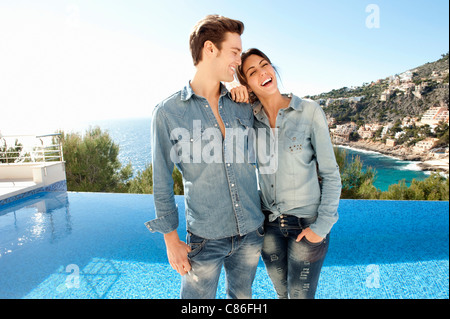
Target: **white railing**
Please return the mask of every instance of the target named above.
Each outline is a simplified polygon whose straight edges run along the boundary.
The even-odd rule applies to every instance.
[[[36,136],[32,135],[22,135],[0,136],[0,164],[7,163],[46,162],[63,162],[63,153],[60,133],[55,133],[53,134],[49,134]]]

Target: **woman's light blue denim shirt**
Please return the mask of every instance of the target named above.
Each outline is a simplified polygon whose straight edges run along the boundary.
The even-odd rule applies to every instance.
[[[259,182],[263,209],[271,212],[269,217],[272,221],[282,214],[293,215],[299,217],[310,217],[317,216],[316,220],[310,227],[318,236],[325,237],[338,219],[338,207],[341,190],[341,182],[339,170],[335,157],[325,114],[320,106],[314,101],[300,98],[291,94],[291,100],[288,107],[279,111],[274,129],[270,129],[270,124],[261,104],[257,102],[253,109],[256,120],[254,124],[258,139],[258,150]],[[319,175],[321,180],[319,184]]]
[[[224,141],[216,119],[207,100],[203,97],[196,95],[188,83],[185,88],[162,102],[154,109],[152,121],[152,150],[153,184],[156,219],[147,222],[146,226],[153,232],[169,233],[177,228],[179,223],[178,212],[174,197],[172,173],[175,164],[183,176],[187,230],[198,236],[209,239],[217,239],[239,235],[244,235],[256,230],[263,224],[264,217],[262,213],[258,189],[255,156],[248,155],[248,131],[253,128],[254,118],[250,104],[235,104],[226,88],[222,84],[219,102],[219,113],[225,126],[225,137]]]

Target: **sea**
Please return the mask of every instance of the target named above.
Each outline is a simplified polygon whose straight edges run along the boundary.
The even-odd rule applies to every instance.
[[[135,118],[133,119],[121,119],[94,121],[81,123],[70,130],[84,134],[89,127],[99,126],[103,131],[107,131],[115,143],[119,145],[119,159],[123,165],[130,163],[132,164],[134,175],[145,169],[147,165],[151,163],[151,132],[150,128],[151,118]],[[426,179],[430,174],[430,172],[422,171],[418,165],[419,162],[401,160],[394,157],[384,155],[380,153],[371,151],[360,150],[348,147],[341,147],[346,150],[348,161],[358,155],[363,163],[363,170],[370,166],[376,170],[376,179],[373,185],[383,191],[387,191],[390,184],[397,184],[400,180],[404,180],[409,186],[413,179],[420,180]]]

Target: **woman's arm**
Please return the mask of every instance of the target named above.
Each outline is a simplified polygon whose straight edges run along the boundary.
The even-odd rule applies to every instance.
[[[333,147],[329,133],[328,125],[325,114],[321,107],[316,104],[316,109],[313,116],[311,139],[311,143],[315,151],[318,165],[318,173],[322,180],[321,195],[321,201],[318,210],[318,218],[310,227],[314,233],[321,237],[325,237],[330,231],[334,224],[338,219],[338,208],[341,191],[341,181],[339,169],[335,157]]]

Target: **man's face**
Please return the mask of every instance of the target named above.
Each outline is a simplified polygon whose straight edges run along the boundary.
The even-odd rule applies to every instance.
[[[220,81],[229,82],[233,82],[237,66],[241,64],[241,60],[242,44],[240,34],[227,32],[225,38],[225,40],[222,44],[222,48],[217,55],[216,58],[217,73]]]

